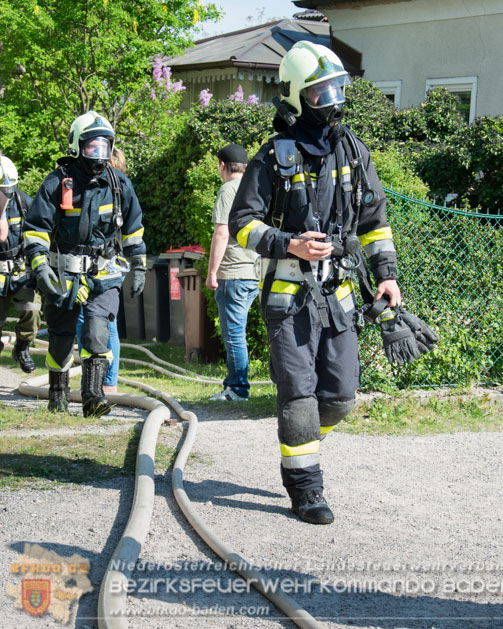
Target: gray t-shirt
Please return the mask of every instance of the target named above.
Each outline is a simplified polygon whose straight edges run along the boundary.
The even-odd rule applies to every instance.
[[[259,280],[255,266],[255,262],[258,256],[255,252],[244,248],[233,238],[229,234],[229,239],[224,256],[217,271],[217,279],[232,279]],[[228,218],[241,178],[237,178],[224,183],[219,190],[213,209],[212,216],[212,223],[228,224]]]

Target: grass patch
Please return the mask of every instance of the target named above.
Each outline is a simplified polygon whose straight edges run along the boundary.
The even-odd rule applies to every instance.
[[[58,428],[64,427],[101,426],[105,423],[108,427],[123,423],[120,420],[112,417],[101,418],[89,417],[84,420],[81,414],[61,413],[52,413],[47,410],[47,401],[40,399],[40,405],[35,414],[32,409],[20,408],[18,403],[14,404],[0,403],[0,430],[20,430],[24,429],[39,430]],[[72,388],[74,388],[73,381]]]
[[[134,476],[137,450],[141,432],[134,428],[113,434],[76,434],[70,439],[66,436],[7,437],[2,439],[2,451],[0,455],[0,488],[17,488],[28,486],[45,489],[62,483],[89,483],[100,482],[119,477]],[[157,443],[155,458],[156,473],[162,473],[173,465],[176,453],[176,444],[180,436],[171,429],[161,433]]]
[[[440,399],[433,397],[427,399],[408,396],[404,398],[378,398],[371,402],[366,402],[353,411],[346,421],[341,423],[335,430],[345,432],[362,434],[382,434],[387,435],[410,434],[419,435],[462,432],[499,431],[503,429],[503,406],[486,396],[467,399],[463,396]]]
[[[0,456],[0,488],[34,486],[40,489],[51,487],[59,483],[93,483],[134,474],[136,454],[140,432],[131,428],[113,434],[75,433],[70,439],[66,436],[3,437]],[[499,431],[503,429],[503,407],[501,402],[485,397],[469,397],[468,391],[452,390],[450,397],[418,397],[409,393],[376,399],[362,404],[343,422],[337,426],[336,431],[357,434],[399,435],[421,435],[458,432]],[[131,365],[122,361],[120,373],[123,377],[142,382],[171,395],[184,407],[216,419],[257,419],[276,415],[274,384],[252,386],[250,399],[247,403],[213,402],[208,398],[223,387],[221,383],[205,384],[164,375],[147,366]],[[112,426],[123,423],[116,419],[83,418],[79,415],[49,413],[42,402],[37,412],[0,403],[0,430],[53,428],[79,426]],[[227,370],[224,363],[194,363],[186,361],[183,348],[160,344],[148,348],[159,358],[177,365],[197,375],[209,376],[223,380]],[[156,473],[162,473],[173,464],[180,433],[178,429],[169,428],[161,431],[156,450]],[[250,380],[268,380],[267,367],[254,360],[250,366]],[[152,359],[139,350],[122,347],[122,356],[153,363]],[[138,389],[119,383],[119,392],[138,394]],[[41,365],[40,373],[45,373],[44,356],[37,356],[35,361]],[[80,376],[71,380],[72,389],[80,389]],[[3,356],[0,361],[11,363],[10,358]]]
[[[198,363],[186,361],[184,349],[179,347],[172,347],[165,343],[147,348],[161,359],[181,367],[191,372],[188,376],[198,375],[216,378],[221,381],[213,384],[203,384],[189,380],[168,376],[144,366],[134,365],[122,361],[120,367],[120,375],[125,378],[136,380],[153,387],[170,395],[181,402],[182,406],[188,410],[196,406],[206,409],[215,409],[220,415],[225,408],[225,417],[236,417],[253,419],[276,414],[275,397],[275,385],[252,385],[249,400],[244,403],[216,402],[209,400],[210,396],[222,389],[222,383],[226,373],[225,363]],[[250,361],[249,380],[269,380],[269,375],[260,361]],[[152,363],[152,359],[139,350],[124,348],[120,350],[122,358],[132,358]],[[139,393],[135,388],[119,383],[119,391],[126,393]],[[164,368],[173,371],[168,367]]]

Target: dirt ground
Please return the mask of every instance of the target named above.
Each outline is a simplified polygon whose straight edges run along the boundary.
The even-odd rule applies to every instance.
[[[365,628],[410,629],[503,628],[503,596],[502,487],[503,433],[461,433],[420,437],[391,437],[339,434],[329,436],[322,444],[325,495],[336,516],[333,525],[318,527],[301,522],[292,515],[280,480],[275,418],[241,419],[234,409],[227,419],[220,407],[215,415],[192,407],[199,420],[197,438],[183,478],[188,496],[213,532],[246,560],[260,568],[270,588],[282,589],[329,629]],[[2,626],[26,629],[65,626],[84,629],[97,627],[96,614],[99,587],[105,570],[128,519],[133,493],[133,478],[100,481],[98,468],[94,479],[85,484],[59,485],[44,491],[29,488],[0,492],[0,548],[2,552],[0,602]],[[154,510],[149,533],[131,578],[127,607],[130,628],[294,628],[293,622],[235,574],[202,541],[187,522],[173,497],[170,473],[157,475]],[[29,556],[76,558],[90,569],[76,584],[91,590],[65,603],[62,597],[60,619],[48,611],[40,616],[28,614],[7,590],[20,586],[23,575],[12,571],[24,553]],[[41,402],[16,395],[19,377],[7,368],[0,368],[0,401],[36,409]],[[147,412],[116,408],[124,426],[141,425]],[[161,428],[175,447],[185,438],[181,425]],[[494,399],[501,405],[503,394],[494,392]],[[100,430],[109,430],[104,419]]]

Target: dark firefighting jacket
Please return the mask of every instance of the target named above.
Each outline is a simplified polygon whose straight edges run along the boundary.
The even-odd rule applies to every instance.
[[[243,176],[229,216],[229,232],[242,246],[256,251],[262,258],[262,277],[259,288],[263,288],[270,258],[276,259],[274,280],[268,292],[266,304],[262,303],[262,310],[266,318],[281,318],[298,312],[305,304],[307,298],[313,291],[304,274],[305,262],[286,252],[292,235],[310,231],[318,231],[332,235],[337,232],[336,207],[343,208],[341,224],[347,230],[354,217],[355,191],[352,185],[353,168],[350,163],[351,157],[342,153],[336,142],[332,142],[332,151],[323,159],[304,152],[299,144],[297,148],[302,157],[296,173],[286,180],[280,177],[275,143],[286,138],[286,134],[280,134],[262,146],[249,164]],[[376,194],[371,205],[361,205],[359,213],[356,233],[368,259],[376,282],[397,277],[396,254],[385,212],[386,199],[367,148],[361,140],[353,136],[358,144],[370,186]],[[354,273],[343,273],[335,293],[324,295],[335,327],[341,332],[352,324],[356,302],[354,292]],[[279,226],[275,208],[277,188],[285,185],[289,189],[286,208]],[[311,263],[314,277],[321,279],[321,268],[322,260]],[[312,185],[316,206],[313,211],[308,185]],[[338,161],[344,165],[337,171],[336,151],[339,151]],[[335,259],[328,264],[338,264]]]
[[[9,201],[5,210],[5,215],[8,225],[8,239],[0,244],[0,296],[4,296],[12,294],[18,291],[21,287],[25,285],[29,278],[24,256],[22,231],[23,223],[23,218],[33,199],[21,191],[17,190]]]
[[[65,285],[58,296],[48,296],[56,305],[71,308],[80,285],[84,285],[92,292],[99,294],[111,288],[120,288],[128,268],[125,258],[133,256],[145,256],[146,250],[143,240],[142,211],[130,180],[120,170],[112,169],[120,184],[122,225],[117,224],[112,188],[105,173],[93,178],[82,171],[77,160],[65,158],[59,161],[60,167],[51,173],[42,184],[27,215],[23,232],[26,255],[33,270],[47,260],[60,279],[64,276]],[[71,178],[73,183],[73,201],[70,208],[65,202],[66,209],[62,209],[62,181],[66,178]]]

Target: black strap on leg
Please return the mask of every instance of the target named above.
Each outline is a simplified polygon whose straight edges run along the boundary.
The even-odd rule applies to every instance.
[[[271,291],[272,286],[274,279],[277,266],[277,259],[272,257],[269,262],[265,278],[263,284],[262,288],[261,301],[260,301],[262,316],[265,323],[267,323],[266,311],[266,307],[269,295]]]
[[[307,260],[299,259],[300,268],[304,275],[312,290],[313,299],[317,307],[323,328],[327,328],[330,327],[330,323],[328,313],[328,305],[326,300],[322,294],[319,286],[312,272],[311,264]]]

